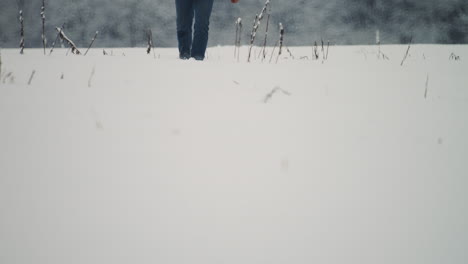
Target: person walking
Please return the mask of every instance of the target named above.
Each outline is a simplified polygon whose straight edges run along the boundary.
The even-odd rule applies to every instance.
[[[175,0],[177,20],[176,22],[177,26],[177,34],[179,53],[179,58],[184,60],[189,59],[192,57],[198,60],[203,60],[205,57],[205,53],[208,41],[209,22],[214,0]],[[240,0],[231,0],[232,3],[236,3]],[[194,33],[192,37],[192,24]]]

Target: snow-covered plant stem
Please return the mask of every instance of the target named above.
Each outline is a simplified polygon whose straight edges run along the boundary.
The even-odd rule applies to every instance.
[[[270,1],[268,0],[267,0],[259,15],[256,15],[254,22],[253,28],[251,33],[250,46],[248,56],[248,62],[250,62],[253,45],[255,41],[257,31],[260,25],[263,18],[267,12],[268,9],[270,5]]]
[[[80,52],[72,40],[67,37],[64,32],[63,29],[59,28],[56,28],[56,29],[59,33],[60,38],[64,41],[68,43],[71,49],[72,53],[77,54],[77,55],[81,54]]]
[[[99,34],[99,30],[98,32],[97,30],[93,38],[92,39],[90,44],[84,55],[85,57],[92,46],[96,39],[98,34]]]
[[[250,40],[250,45],[248,55],[248,62],[250,62],[251,55],[252,49],[254,42],[255,38],[257,21],[259,16],[257,13],[254,20],[253,29],[251,33]]]
[[[316,40],[314,43],[313,52],[313,59],[314,57],[317,61],[319,57],[318,52],[318,48]]]
[[[322,57],[322,61],[325,60],[325,55],[324,42],[322,38],[321,40],[321,47]]]
[[[282,24],[283,23],[279,23],[280,38],[279,41],[279,50],[278,55],[276,61],[277,64],[278,60],[282,53],[283,44],[284,40],[284,28]]]
[[[156,58],[154,48],[153,41],[153,37],[152,30],[150,29],[148,29],[147,36],[147,54],[150,54],[151,50],[153,50],[153,57]]]
[[[237,61],[239,61],[240,48],[241,44],[242,28],[242,19],[240,18],[239,17],[236,21],[236,29],[235,44],[235,48],[234,55],[235,59],[237,55]]]
[[[239,31],[239,23],[238,25],[239,19],[237,19],[235,23],[236,31],[235,30],[235,35],[234,48],[235,46],[234,53],[234,58],[236,58],[237,50],[238,37]]]
[[[380,32],[379,30],[378,30],[376,30],[376,43],[378,46],[378,50],[377,57],[378,59],[382,58],[383,60],[387,60],[389,59],[381,50]]]
[[[42,40],[44,52],[44,56],[46,53],[46,45],[45,28],[45,0],[42,0],[41,12],[42,26]]]
[[[268,0],[267,22],[266,25],[265,36],[263,45],[263,49],[262,54],[263,52],[262,59],[262,63],[266,56],[266,49],[268,34],[269,24],[271,13],[271,5]]]
[[[20,48],[20,54],[23,54],[24,52],[24,43],[25,45],[24,36],[24,23],[23,12],[21,9],[19,12],[20,30],[20,42],[19,46]]]

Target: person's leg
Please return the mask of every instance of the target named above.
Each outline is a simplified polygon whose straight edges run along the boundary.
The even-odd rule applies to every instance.
[[[179,52],[180,58],[185,59],[190,58],[192,41],[192,31],[193,19],[194,11],[193,0],[175,0],[176,7],[177,21],[177,33]]]
[[[195,21],[194,28],[194,35],[192,47],[191,56],[198,60],[203,60],[205,56],[205,53],[208,41],[209,23],[211,13],[213,5],[214,0],[194,0]]]

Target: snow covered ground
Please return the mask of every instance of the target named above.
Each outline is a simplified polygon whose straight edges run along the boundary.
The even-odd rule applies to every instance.
[[[135,263],[194,264],[230,263],[234,264],[385,263],[468,263],[468,46],[413,45],[404,64],[400,65],[408,46],[383,46],[382,50],[391,60],[377,59],[377,46],[330,47],[328,61],[311,60],[311,47],[290,47],[296,59],[280,58],[278,64],[256,60],[246,64],[247,47],[242,47],[240,64],[233,59],[234,47],[216,47],[208,49],[208,59],[203,62],[178,60],[176,49],[157,49],[155,55],[146,55],[144,49],[123,49],[105,50],[113,56],[102,56],[102,49],[94,49],[86,56],[65,55],[67,50],[57,50],[50,56],[44,56],[41,49],[27,50],[22,57],[17,50],[1,50],[0,115],[0,263],[71,264]],[[460,60],[448,59],[453,52]]]

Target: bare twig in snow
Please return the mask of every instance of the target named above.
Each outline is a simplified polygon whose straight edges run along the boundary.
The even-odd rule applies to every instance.
[[[147,54],[150,54],[151,50],[153,50],[153,57],[156,58],[155,51],[154,52],[153,37],[152,30],[150,29],[148,29],[147,36]]]
[[[452,52],[449,57],[449,60],[453,60],[457,61],[460,60],[460,56],[458,56],[454,53]]]
[[[58,32],[56,37],[53,43],[52,42],[52,47],[49,53],[49,55],[51,55],[55,47],[57,41],[59,40],[60,36],[61,33],[65,25],[66,24],[62,24],[62,26],[59,30],[59,32]]]
[[[427,75],[425,86],[425,90],[424,97],[426,100],[428,92],[429,78],[429,74],[427,74]]]
[[[381,51],[381,46],[379,42],[378,47],[378,53],[377,55],[378,59],[389,60],[389,57]]]
[[[274,53],[275,52],[277,45],[278,47],[279,42],[278,40],[277,42],[276,42],[271,54],[269,62],[270,64],[272,61],[272,57],[273,59]]]
[[[11,84],[14,80],[14,77],[12,72],[8,72],[3,78],[3,83],[5,83],[7,79],[9,79]]]
[[[33,70],[30,76],[28,83],[28,85],[30,85],[34,76],[36,71],[34,70]]]
[[[88,86],[89,88],[91,87],[91,83],[95,73],[95,67],[93,67],[93,68],[90,75],[88,82]]]
[[[291,58],[294,60],[296,58],[294,56],[287,46],[285,46],[286,49]]]
[[[330,45],[330,41],[327,42],[327,47],[326,52],[325,59],[328,60],[329,49]]]
[[[270,101],[274,94],[278,92],[281,92],[282,94],[290,96],[292,94],[286,90],[285,90],[278,86],[276,86],[266,95],[263,101],[265,102],[263,103],[268,103],[268,101]]]
[[[378,59],[389,60],[388,56],[381,51],[380,33],[377,29],[376,34],[376,39],[378,47],[378,51],[377,56]]]
[[[408,43],[408,47],[407,49],[404,57],[401,63],[401,65],[402,67],[409,54],[409,52],[411,45],[412,39],[411,37],[409,44]]]
[[[96,39],[99,32],[100,31],[96,31],[94,37],[93,37],[89,46],[84,55],[85,57],[92,46]]]

